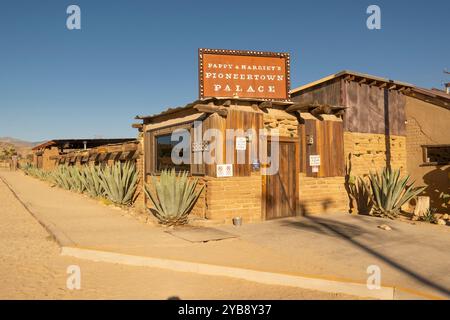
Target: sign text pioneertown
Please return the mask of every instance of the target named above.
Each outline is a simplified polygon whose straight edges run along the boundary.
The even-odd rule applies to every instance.
[[[211,97],[219,97],[252,98],[272,100],[289,100],[290,73],[289,69],[290,59],[288,53],[278,53],[254,51],[222,50],[208,49],[199,49],[200,98]]]

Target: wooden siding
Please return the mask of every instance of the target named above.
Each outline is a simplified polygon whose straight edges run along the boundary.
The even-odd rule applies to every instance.
[[[299,95],[295,95],[290,99],[293,101],[302,104],[307,104],[311,103],[318,102],[322,104],[327,104],[335,106],[339,106],[343,105],[341,98],[341,83],[340,79],[336,79],[305,90]]]
[[[405,136],[406,132],[405,97],[402,93],[396,91],[360,83],[343,81],[345,88],[345,96],[344,100],[348,108],[344,117],[344,130],[352,132],[368,133]]]
[[[402,93],[396,90],[389,90],[387,86],[383,88],[353,81],[348,81],[341,78],[338,78],[307,89],[299,93],[294,94],[292,100],[298,103],[305,104],[317,102],[323,104],[328,104],[336,106],[344,106],[348,108],[344,117],[344,130],[352,132],[369,133],[404,136],[406,134],[405,97]]]
[[[192,123],[153,130],[145,133],[144,141],[145,155],[145,170],[147,174],[155,173],[155,152],[154,139],[159,135],[169,133],[176,129],[184,128],[190,130],[192,139],[195,130],[197,130],[197,134],[203,134],[209,129],[218,129],[222,135],[223,140],[222,149],[222,157],[216,159],[215,163],[211,164],[206,164],[202,159],[202,164],[194,163],[193,159],[203,157],[202,152],[194,152],[192,149],[191,164],[191,174],[196,175],[204,175],[216,177],[216,164],[224,164],[227,160],[227,145],[229,145],[229,149],[233,151],[233,176],[250,176],[252,171],[252,164],[251,153],[252,147],[258,155],[258,134],[260,129],[263,128],[263,117],[261,113],[236,110],[230,108],[226,118],[214,113],[202,121],[202,133],[199,128],[194,128]],[[247,134],[247,130],[253,129],[255,133],[252,142],[248,142],[246,151],[236,151],[235,145],[236,137],[226,137],[226,129],[242,130],[243,135]],[[241,156],[245,157],[245,164],[237,164],[238,152],[242,152]]]
[[[343,123],[340,121],[322,121],[311,119],[306,119],[304,124],[299,125],[300,167],[300,172],[305,173],[309,177],[329,177],[344,176],[344,168],[345,164],[344,159],[343,128]],[[318,173],[312,172],[312,168],[309,164],[309,159],[310,155],[320,155],[321,164]],[[314,141],[312,145],[308,145],[306,140],[308,136],[313,136]]]
[[[254,134],[252,142],[248,142],[246,151],[239,151],[245,153],[245,164],[237,164],[238,154],[235,144],[236,138],[233,136],[233,141],[229,141],[227,136],[227,145],[232,144],[234,155],[233,172],[235,176],[250,176],[252,169],[251,149],[255,148],[257,155],[258,149],[258,137],[259,131],[263,126],[263,118],[261,113],[241,111],[230,109],[226,121],[225,129],[242,130],[246,134],[248,129],[253,129]]]

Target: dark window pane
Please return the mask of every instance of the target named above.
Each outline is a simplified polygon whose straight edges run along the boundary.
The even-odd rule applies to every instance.
[[[427,162],[433,163],[444,164],[450,163],[450,146],[440,146],[438,147],[427,147]]]
[[[179,141],[171,141],[171,134],[156,136],[156,168],[158,172],[162,170],[175,168],[176,171],[190,171],[190,165],[184,163],[177,165],[173,164],[171,157],[172,150],[175,145],[179,143]],[[184,156],[183,155],[182,150],[180,153],[180,157]],[[181,136],[180,139],[181,142]]]

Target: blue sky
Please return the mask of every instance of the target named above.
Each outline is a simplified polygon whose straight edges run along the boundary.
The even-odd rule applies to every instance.
[[[366,1],[362,0],[318,1],[212,1],[160,1],[44,0],[38,1],[0,0],[0,136],[9,136],[34,141],[56,138],[133,137],[138,133],[131,127],[135,115],[156,113],[168,107],[182,105],[198,98],[197,51],[198,47],[291,52],[292,88],[344,69],[348,69],[412,83],[424,87],[441,87],[443,80],[450,80],[441,72],[445,68],[450,69],[450,43],[448,34],[450,29],[450,1]],[[366,29],[366,9],[371,4],[380,5],[382,15],[382,29],[374,31]],[[66,9],[72,3],[81,7],[81,30],[69,31],[66,27]]]

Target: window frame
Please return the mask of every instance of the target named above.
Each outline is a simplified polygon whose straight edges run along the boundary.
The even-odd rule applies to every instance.
[[[450,161],[444,162],[434,162],[428,161],[428,149],[431,148],[449,148],[450,150],[450,144],[437,144],[435,145],[421,145],[423,157],[423,164],[422,162],[421,166],[441,166],[450,165]]]
[[[155,129],[146,131],[144,137],[144,143],[146,146],[146,150],[145,154],[144,161],[149,161],[149,166],[145,165],[145,175],[153,175],[158,176],[161,172],[157,168],[157,138],[161,136],[167,135],[178,129],[185,129],[189,131],[192,137],[192,129],[195,122],[190,122],[188,123],[172,125],[165,127]],[[192,169],[193,153],[191,148],[190,157],[189,171],[188,174],[190,176],[204,176],[204,173],[192,173]],[[191,147],[192,149],[192,140],[191,142]]]

